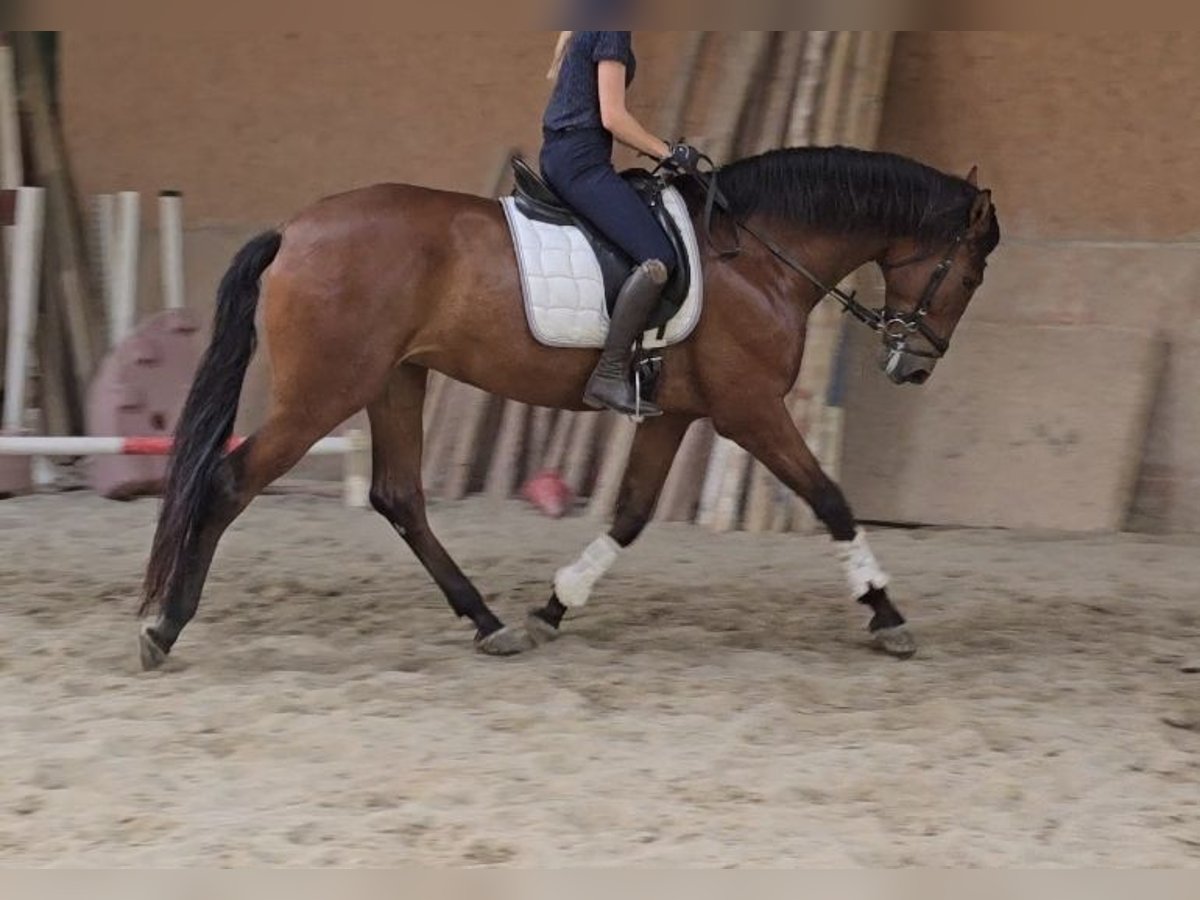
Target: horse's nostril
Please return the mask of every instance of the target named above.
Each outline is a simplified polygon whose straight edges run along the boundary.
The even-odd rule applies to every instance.
[[[908,382],[919,386],[927,382],[931,374],[928,370],[917,370],[909,375],[907,379]]]

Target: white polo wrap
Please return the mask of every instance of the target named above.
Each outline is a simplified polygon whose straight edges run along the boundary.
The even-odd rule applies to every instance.
[[[562,604],[569,608],[577,608],[585,605],[597,580],[609,570],[618,558],[620,547],[611,537],[604,535],[588,546],[574,563],[558,570],[554,580],[555,593]]]
[[[851,598],[856,600],[861,598],[872,589],[884,589],[889,581],[888,576],[881,569],[868,544],[865,533],[862,529],[857,529],[853,540],[837,542],[835,544],[844,569]]]

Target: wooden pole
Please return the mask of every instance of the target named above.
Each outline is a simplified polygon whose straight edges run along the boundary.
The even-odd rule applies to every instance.
[[[45,196],[43,188],[20,188],[17,192],[12,266],[9,289],[7,348],[5,363],[5,389],[2,425],[6,431],[17,433],[25,427],[26,385],[35,326],[39,279],[42,266],[41,254]]]
[[[365,509],[370,506],[371,463],[371,444],[367,433],[357,429],[351,429],[346,435],[348,446],[343,456],[343,502],[347,508]]]
[[[185,307],[185,286],[183,260],[183,227],[182,194],[177,191],[162,191],[159,195],[160,270],[163,308],[169,310],[179,310]]]
[[[517,487],[519,461],[529,408],[525,405],[514,401],[506,401],[503,408],[500,428],[495,451],[490,464],[485,487],[486,494],[495,499],[506,499],[512,496]]]
[[[807,34],[803,32],[786,32],[777,49],[774,76],[765,100],[765,113],[753,151],[760,153],[779,147],[789,134],[801,80],[804,74]],[[774,517],[774,509],[780,498],[780,484],[764,466],[756,461],[752,463],[746,494],[743,526],[747,531],[761,532],[769,529]]]
[[[893,39],[892,32],[841,33],[835,43],[831,77],[833,89],[822,105],[819,137],[824,142],[841,141],[870,149],[876,145]],[[832,304],[823,304],[813,313],[811,334],[815,337],[807,348],[800,383],[809,395],[805,412],[808,444],[826,473],[835,480],[839,477],[843,421],[840,395],[837,389],[845,373],[838,370],[842,364],[845,323]],[[819,527],[804,501],[795,498],[792,505],[791,528],[811,532]],[[858,276],[851,276],[845,287],[854,287]]]
[[[729,455],[736,446],[732,441],[717,436],[714,440],[702,483],[698,508],[695,521],[704,527],[713,528],[715,521],[715,512],[728,466]]]
[[[0,45],[0,189],[14,189],[23,185],[24,179],[14,60],[11,47]]]
[[[113,288],[110,300],[112,304],[108,311],[109,333],[109,346],[114,348],[132,333],[136,325],[137,315],[137,293],[140,240],[140,194],[132,191],[123,191],[117,196],[114,250]]]
[[[821,301],[809,316],[805,353],[794,395],[797,402],[793,412],[798,424],[803,424],[808,447],[821,459],[823,410],[840,332],[840,313],[830,302]],[[813,142],[819,146],[828,146],[845,138],[845,98],[853,83],[853,64],[859,32],[834,32],[831,43],[821,99],[815,111]],[[792,496],[789,529],[798,531],[811,532],[820,527],[806,502],[797,496]]]
[[[24,180],[21,150],[21,141],[13,57],[11,48],[0,43],[0,190],[14,191],[22,185]],[[7,346],[8,295],[6,286],[8,274],[13,272],[13,252],[14,234],[6,226],[3,230],[3,241],[0,245],[0,274],[5,275],[0,281],[0,346]],[[4,388],[5,370],[0,367],[0,391]]]
[[[93,264],[100,287],[102,299],[106,310],[113,309],[115,290],[114,281],[116,220],[116,195],[105,193],[96,196],[94,202],[93,233]]]
[[[826,31],[809,32],[805,48],[803,69],[789,127],[789,143],[795,146],[810,145],[815,141],[816,116],[823,87],[828,75],[828,59],[834,33]],[[807,432],[808,391],[798,381],[786,400],[789,413],[802,432]],[[770,526],[771,530],[782,532],[791,528],[794,506],[791,492],[783,488],[775,505]]]
[[[475,454],[483,449],[477,438],[489,410],[488,394],[474,387],[456,382],[441,373],[431,372],[427,384],[425,411],[423,480],[432,496],[442,492],[449,498],[458,499],[465,495],[477,461]],[[489,171],[480,195],[494,197],[500,193],[509,171],[509,163],[516,150],[507,147]]]
[[[702,487],[715,435],[710,419],[702,419],[692,424],[684,438],[663,489],[655,515],[655,521],[689,522],[694,520],[698,512]]]
[[[42,416],[41,429],[49,435],[68,435],[78,433],[77,423],[82,421],[83,411],[79,404],[82,398],[73,390],[74,382],[65,333],[66,329],[61,308],[56,302],[50,302],[51,293],[43,282],[42,293],[42,313],[39,319],[36,336],[37,356],[37,400]]]
[[[826,74],[828,52],[832,34],[826,31],[812,31],[806,33],[795,90],[787,121],[786,144],[793,147],[807,146],[813,144],[815,115],[820,91]],[[760,463],[756,463],[750,491],[757,493],[758,506],[756,511],[747,515],[747,530],[784,531],[790,526],[792,509],[791,492]],[[799,425],[803,419],[808,395],[797,383],[785,401],[790,415]],[[767,508],[766,512],[761,511],[764,503]]]
[[[534,475],[541,462],[545,457],[550,438],[555,410],[545,407],[532,407],[530,412],[524,454],[524,471],[521,477],[526,478]]]
[[[13,54],[10,47],[0,44],[0,190],[15,190],[23,185],[24,179],[20,128]],[[7,271],[13,271],[11,259],[13,236],[5,230],[4,245],[6,257],[5,264]]]
[[[710,33],[705,31],[688,31],[685,36],[674,79],[664,99],[660,136],[666,140],[676,140],[683,126],[694,89],[696,70],[710,40]]]
[[[620,486],[628,460],[629,454],[637,426],[628,418],[621,416],[615,420],[588,507],[589,514],[592,518],[603,521],[608,520],[614,511]]]
[[[713,118],[710,128],[709,151],[715,160],[723,161],[734,154],[744,139],[739,131],[749,105],[754,99],[756,78],[766,64],[770,47],[770,31],[742,31],[723,36],[729,44],[718,87],[713,98]],[[700,493],[698,516],[710,526],[721,529],[727,520],[732,498],[726,497],[724,504],[719,501],[727,483],[731,487],[749,459],[744,451],[724,438],[715,438]],[[684,466],[696,470],[696,458],[685,458]],[[681,499],[672,485],[672,505],[678,506]],[[698,436],[692,446],[699,448],[706,442]],[[723,514],[717,517],[714,510],[719,503]]]
[[[600,413],[576,413],[571,416],[574,423],[570,444],[562,472],[563,480],[576,496],[582,496],[587,491],[594,461],[599,450],[599,435],[604,435],[601,427],[605,419]]]
[[[73,427],[82,429],[82,398],[99,359],[99,350],[103,346],[105,314],[92,292],[91,278],[83,248],[82,232],[61,134],[52,107],[44,60],[35,34],[30,32],[11,32],[16,58],[21,96],[30,126],[31,168],[46,189],[46,253],[49,290],[61,307],[73,372]]]
[[[575,430],[575,417],[565,410],[558,413],[544,459],[541,462],[541,468],[551,471],[559,471],[564,464],[571,436]]]
[[[9,279],[10,261],[3,245],[0,245],[0,347],[7,347],[9,308],[8,293],[10,283]],[[16,191],[0,190],[0,224],[5,225],[0,230],[6,239],[10,237],[7,223],[15,220]],[[0,358],[0,397],[3,393],[6,377],[4,359]],[[11,204],[11,213],[8,211]]]
[[[894,39],[893,32],[861,32],[855,61],[854,90],[848,103],[847,140],[861,147],[872,149],[877,146],[885,92]],[[846,324],[840,317],[834,328],[834,345],[830,355],[829,372],[819,416],[818,460],[828,475],[835,480],[840,479],[844,416],[840,387],[844,380]],[[861,276],[857,274],[851,276],[852,287],[862,287]]]
[[[816,118],[822,92],[829,73],[829,55],[835,33],[824,31],[809,32],[805,50],[805,61],[789,128],[789,142],[795,146],[812,145],[816,137]],[[811,395],[798,379],[786,401],[789,413],[803,434],[808,432],[808,405]],[[774,531],[786,531],[791,529],[797,501],[787,489],[780,492],[780,500],[775,506],[770,527]]]
[[[491,399],[491,395],[473,386],[458,385],[458,392],[462,406],[461,420],[453,435],[454,440],[449,469],[445,472],[442,495],[445,499],[458,500],[466,496],[474,463],[481,448],[478,439]]]

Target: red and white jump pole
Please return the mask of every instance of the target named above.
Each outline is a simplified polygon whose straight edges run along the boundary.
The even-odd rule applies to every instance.
[[[165,456],[171,452],[172,439],[163,437],[66,437],[0,434],[0,457],[9,456],[30,457],[45,456],[84,457],[112,455],[137,456]],[[344,436],[324,438],[307,451],[309,456],[343,456],[343,496],[346,506],[364,509],[368,504],[370,449],[369,439],[362,431],[351,431]],[[246,440],[239,437],[231,440],[227,449],[234,449]]]
[[[145,437],[128,437],[14,436],[0,435],[0,455],[55,456],[71,457],[109,455],[138,456],[166,456],[172,451],[172,438],[155,436]],[[318,442],[308,453],[313,456],[339,455],[350,451],[350,441],[349,437],[330,437]],[[244,443],[245,437],[231,439],[227,449],[232,450]]]

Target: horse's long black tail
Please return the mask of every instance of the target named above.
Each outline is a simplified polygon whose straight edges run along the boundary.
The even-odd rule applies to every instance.
[[[176,429],[172,456],[168,468],[161,509],[145,578],[141,614],[145,614],[155,603],[163,604],[174,593],[210,508],[217,473],[233,430],[242,384],[256,346],[255,317],[258,302],[260,277],[278,253],[283,237],[278,231],[268,231],[252,239],[235,256],[219,287],[212,338],[193,382]]]

